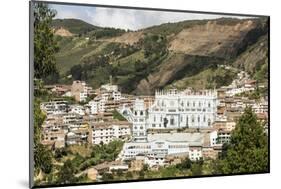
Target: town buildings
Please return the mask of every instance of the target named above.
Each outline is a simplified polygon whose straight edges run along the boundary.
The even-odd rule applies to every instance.
[[[92,144],[106,144],[112,141],[117,139],[124,140],[129,139],[131,135],[131,126],[132,124],[126,121],[112,121],[108,122],[95,122],[91,123],[91,125],[89,137],[89,142]]]
[[[204,133],[175,133],[177,132],[169,133],[161,133],[147,134],[147,141],[143,142],[138,142],[140,141],[134,142],[135,141],[125,143],[123,149],[119,155],[119,158],[123,160],[134,160],[141,155],[145,156],[144,157],[144,162],[150,166],[159,165],[163,165],[167,164],[167,157],[170,156],[184,156],[184,157],[188,156],[191,160],[195,161],[203,158],[203,147],[205,144],[209,144],[206,146],[210,147],[216,143],[212,141],[216,141],[217,135],[216,131],[214,131],[209,133],[208,132]]]
[[[92,87],[88,86],[85,81],[81,81],[77,80],[75,81],[73,81],[73,83],[71,87],[71,96],[73,96],[74,97],[76,101],[81,102],[82,102],[86,101],[87,97],[94,93]]]
[[[60,148],[70,145],[90,144],[94,145],[107,144],[115,140],[121,140],[125,141],[123,148],[117,159],[123,163],[106,168],[109,172],[117,169],[128,170],[141,170],[144,164],[148,164],[151,168],[154,167],[178,163],[183,159],[187,157],[192,161],[196,161],[200,159],[216,159],[221,151],[223,144],[231,141],[231,132],[235,129],[237,121],[242,114],[245,108],[250,106],[258,116],[258,119],[266,123],[268,115],[268,103],[266,99],[254,100],[235,92],[241,88],[253,88],[256,83],[240,72],[237,79],[230,86],[221,88],[217,90],[209,90],[195,91],[188,89],[182,91],[178,91],[174,89],[168,90],[160,90],[156,91],[154,96],[137,96],[125,94],[122,95],[117,85],[107,84],[102,86],[94,91],[84,81],[74,81],[69,92],[65,86],[51,89],[62,96],[68,93],[81,103],[91,96],[93,98],[87,104],[83,105],[73,104],[61,99],[41,103],[41,110],[46,113],[47,117],[42,126],[42,144],[51,146],[55,148]],[[117,110],[127,121],[116,120],[113,115]],[[128,168],[128,162],[132,167]],[[265,124],[265,131],[267,128],[267,124]]]
[[[105,84],[107,85],[102,85],[99,90],[96,97],[87,104],[89,105],[91,114],[95,114],[107,112],[110,112],[118,108],[120,103],[121,97],[121,93],[122,92],[118,91],[118,87],[117,85]]]

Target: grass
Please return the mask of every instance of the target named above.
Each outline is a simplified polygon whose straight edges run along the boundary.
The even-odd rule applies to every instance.
[[[77,153],[83,157],[89,157],[91,155],[92,149],[91,150],[90,146],[84,145],[72,145],[68,147],[68,150],[72,152],[74,154],[76,154]]]
[[[213,68],[209,68],[202,71],[195,75],[189,77],[185,77],[182,79],[174,82],[170,85],[165,88],[173,88],[175,87],[179,89],[186,89],[187,87],[191,87],[196,90],[199,90],[208,88],[212,88],[217,87],[215,88],[221,87],[221,83],[217,82],[218,81],[211,82],[212,78],[216,75],[225,75],[225,76],[231,78],[226,82],[228,85],[232,81],[231,77],[232,79],[236,74],[237,73],[233,72],[219,68],[215,69]]]
[[[113,62],[113,64],[115,64],[119,63],[121,65],[125,64],[126,65],[127,63],[131,64],[137,61],[137,60],[142,61],[144,60],[144,52],[145,51],[141,50],[139,51],[138,51],[130,55],[123,58],[116,60],[118,61]]]

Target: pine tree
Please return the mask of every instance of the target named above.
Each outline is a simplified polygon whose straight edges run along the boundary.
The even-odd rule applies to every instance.
[[[52,20],[55,16],[56,12],[48,7],[48,5],[40,2],[40,3],[36,2],[34,5],[34,77],[38,79],[43,79],[52,74],[57,73],[54,54],[58,51],[58,47],[56,42],[54,36],[51,26],[50,27]]]
[[[251,108],[247,107],[238,122],[235,129],[232,133],[230,143],[227,148],[226,155],[222,161],[222,173],[226,174],[245,173],[249,173],[268,172],[268,138],[264,131],[263,127],[261,122],[257,120],[257,116],[252,110]]]

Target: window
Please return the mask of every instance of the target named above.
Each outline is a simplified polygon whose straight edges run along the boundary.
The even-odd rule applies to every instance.
[[[140,115],[143,115],[143,111],[140,111]]]
[[[135,111],[135,115],[137,115],[137,111]]]
[[[194,116],[192,116],[192,123],[194,123]]]
[[[204,122],[206,122],[206,118],[204,114],[203,121]]]
[[[167,127],[168,119],[166,118],[164,118],[164,127]]]
[[[189,107],[189,102],[187,102],[187,106]]]
[[[156,122],[156,116],[154,116],[154,122]]]
[[[200,116],[198,116],[198,122],[200,122]]]
[[[193,102],[193,107],[195,107],[195,102]]]
[[[208,124],[209,128],[211,125],[211,121],[212,120],[208,119]]]
[[[173,115],[170,119],[170,124],[173,125],[174,125],[174,119]]]
[[[211,105],[210,102],[208,102],[208,106],[210,109]]]

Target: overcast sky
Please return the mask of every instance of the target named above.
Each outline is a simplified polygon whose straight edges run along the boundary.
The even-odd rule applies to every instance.
[[[169,12],[146,10],[123,9],[117,8],[93,7],[70,5],[63,5],[53,4],[49,6],[57,11],[56,18],[73,18],[80,19],[97,26],[108,27],[120,28],[125,29],[136,30],[159,24],[171,22],[177,22],[185,20],[204,19],[213,19],[223,17],[234,17],[236,16],[227,16],[211,14],[202,14],[173,12]],[[245,17],[237,17],[235,18],[247,18]]]

